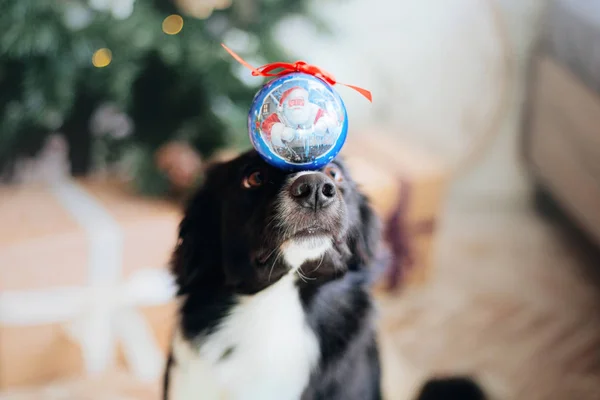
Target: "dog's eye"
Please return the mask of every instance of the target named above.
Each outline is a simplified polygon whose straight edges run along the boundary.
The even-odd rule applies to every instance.
[[[340,169],[334,165],[330,165],[325,168],[324,173],[334,180],[335,182],[339,182],[343,181],[344,178],[342,173]]]
[[[264,182],[264,174],[260,171],[255,171],[247,175],[243,180],[243,186],[248,189],[253,188],[260,187]]]

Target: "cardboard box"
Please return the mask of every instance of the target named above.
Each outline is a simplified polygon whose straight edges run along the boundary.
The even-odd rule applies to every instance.
[[[431,155],[380,130],[362,133],[350,136],[341,153],[349,167],[354,178],[368,197],[373,207],[383,223],[384,237],[388,247],[392,254],[392,259],[385,276],[378,287],[393,291],[403,285],[417,285],[427,282],[433,271],[434,261],[433,259],[437,224],[449,175],[448,170],[441,162]]]
[[[36,385],[70,377],[101,374],[118,365],[125,365],[141,380],[156,380],[162,372],[175,316],[174,286],[167,268],[177,237],[177,229],[181,216],[178,208],[165,202],[139,198],[115,184],[90,180],[76,181],[67,180],[48,185],[0,187],[0,328],[0,388]]]

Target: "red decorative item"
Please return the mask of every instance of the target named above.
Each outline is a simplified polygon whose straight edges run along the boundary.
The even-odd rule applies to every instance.
[[[370,91],[356,86],[342,83],[336,81],[333,75],[314,65],[308,64],[303,61],[297,61],[294,63],[276,62],[267,64],[257,68],[253,67],[225,45],[222,44],[223,48],[235,59],[241,64],[251,70],[253,76],[274,77],[282,76],[290,73],[297,72],[305,73],[317,77],[332,86],[339,84],[350,88],[358,92],[371,102],[372,102],[372,95]]]

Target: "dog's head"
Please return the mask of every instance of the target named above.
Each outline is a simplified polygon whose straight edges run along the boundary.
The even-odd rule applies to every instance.
[[[293,173],[281,171],[269,165],[254,151],[250,151],[229,162],[215,165],[208,170],[203,185],[191,199],[180,227],[179,240],[173,259],[173,268],[182,294],[208,287],[227,287],[239,293],[254,293],[267,287],[287,273],[296,273],[303,279],[316,281],[338,277],[349,269],[362,268],[370,263],[379,245],[379,224],[364,195],[359,192],[343,162],[335,161],[318,171]]]

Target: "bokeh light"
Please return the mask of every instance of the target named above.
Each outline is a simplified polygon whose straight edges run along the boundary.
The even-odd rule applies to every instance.
[[[231,6],[232,2],[232,0],[217,0],[214,4],[215,9],[219,9],[222,10],[227,8]]]
[[[163,32],[170,35],[174,35],[179,33],[183,27],[183,19],[180,15],[174,14],[167,17],[163,20],[162,27]]]
[[[105,48],[100,48],[102,49],[99,49],[94,53],[92,58],[92,62],[94,66],[100,68],[108,66],[111,63],[112,59],[112,53],[109,49]]]

